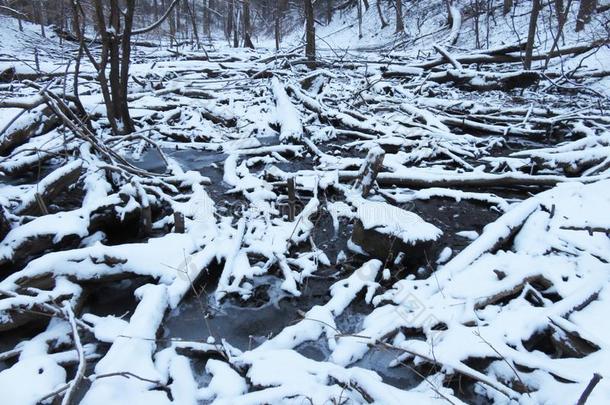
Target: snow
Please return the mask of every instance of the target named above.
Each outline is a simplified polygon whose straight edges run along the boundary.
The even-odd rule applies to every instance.
[[[39,357],[31,357],[20,361],[12,367],[0,372],[0,386],[7,402],[7,403],[28,405],[29,404],[36,405],[39,400],[52,391],[58,386],[66,381],[66,371],[54,361],[44,355]],[[25,381],[27,381],[27,387],[23,386]]]
[[[238,397],[247,392],[247,385],[245,380],[227,364],[217,360],[211,359],[206,362],[206,371],[213,376],[210,382],[206,387],[199,389],[197,396],[197,400],[211,400],[216,398],[217,402],[224,400],[237,400]]]
[[[363,229],[373,229],[381,233],[397,237],[407,244],[414,244],[421,241],[437,240],[441,236],[442,231],[433,225],[424,221],[423,219],[413,212],[406,211],[386,203],[366,201],[357,205],[357,217],[363,225]]]
[[[271,82],[272,90],[274,95],[277,108],[277,119],[280,123],[281,130],[280,135],[280,140],[284,141],[293,140],[299,141],[303,135],[302,123],[300,122],[299,113],[291,102],[283,86],[275,76]]]
[[[165,394],[160,391],[149,391],[155,385],[149,381],[117,375],[118,376],[102,377],[106,374],[117,373],[131,373],[148,380],[160,381],[160,375],[152,360],[156,344],[155,339],[156,332],[162,320],[164,310],[159,310],[167,306],[167,287],[160,285],[146,285],[139,288],[135,293],[141,300],[137,307],[128,324],[114,342],[107,353],[96,365],[95,372],[98,377],[93,382],[91,387],[81,403],[86,404],[95,404],[109,402],[127,404],[157,404],[170,403]]]
[[[0,387],[7,403],[33,404],[54,391],[72,384],[80,353],[71,325],[79,332],[88,366],[85,377],[90,383],[82,403],[156,404],[363,403],[462,403],[465,394],[447,383],[468,375],[480,381],[473,385],[475,400],[502,403],[575,403],[595,371],[604,377],[587,403],[602,404],[610,394],[609,339],[605,318],[610,301],[609,138],[607,108],[608,80],[586,77],[607,68],[609,49],[552,60],[545,72],[574,92],[572,100],[547,80],[521,93],[487,92],[470,93],[428,79],[442,76],[448,61],[434,71],[424,65],[439,58],[435,46],[456,60],[518,41],[514,34],[526,32],[528,2],[520,2],[512,14],[480,18],[481,43],[475,44],[469,6],[462,0],[449,8],[454,24],[449,26],[444,2],[407,2],[405,34],[394,34],[394,13],[384,8],[389,27],[381,29],[374,2],[363,14],[363,38],[359,38],[354,9],[336,14],[329,24],[317,22],[319,68],[311,72],[299,63],[300,49],[283,56],[264,50],[231,49],[218,42],[210,46],[211,60],[201,60],[201,51],[181,49],[179,56],[162,48],[140,52],[131,64],[130,107],[142,138],[109,134],[100,89],[90,80],[92,65],[83,61],[81,95],[99,143],[82,140],[59,127],[22,141],[0,159],[0,203],[11,228],[0,244],[3,275],[0,285],[0,327],[21,332],[21,315],[44,311],[51,321],[15,347],[7,338],[6,367],[0,373]],[[14,21],[0,16],[1,70],[11,66],[23,75],[41,70],[59,78],[75,45],[39,36],[39,27],[25,22],[23,33],[18,32]],[[252,320],[221,318],[246,302],[255,306],[261,300],[274,317],[247,348],[230,346],[235,336],[210,336],[203,326],[190,331],[197,341],[181,340],[163,321],[180,315],[183,301],[201,303],[203,321],[237,322],[246,331]],[[409,243],[434,241],[435,253],[419,270],[400,268],[400,260],[368,260],[348,236],[357,220],[364,227]],[[91,291],[123,278],[134,279],[135,310],[129,312],[120,298],[109,312],[88,303]],[[19,213],[35,202],[36,193],[75,169],[81,177],[48,205],[71,208],[44,215]],[[518,64],[474,65],[459,61],[451,73],[483,84],[494,77],[511,78]],[[426,202],[443,201],[441,210],[468,207],[467,217],[491,209],[498,217],[481,230],[473,216],[464,227],[442,222],[445,216],[426,209]],[[383,155],[383,165],[370,195],[364,198],[352,181],[362,175],[364,162]],[[588,43],[603,30],[602,15],[577,34],[571,19],[561,46]],[[1,85],[2,101],[39,101],[35,90],[13,83]],[[539,27],[536,52],[542,54],[550,48],[555,27],[546,14]],[[132,235],[134,230],[144,207],[154,207],[152,233]],[[43,105],[21,115],[8,129],[14,131],[35,124]],[[576,336],[594,349],[580,356],[559,349]],[[416,383],[390,378],[411,368],[428,370]],[[301,46],[302,29],[287,29],[282,44]],[[0,116],[0,131],[22,110],[3,107]],[[392,352],[390,364],[367,360],[368,353]],[[123,159],[162,173],[130,172]],[[286,180],[295,179],[296,201],[286,199]],[[68,319],[58,305],[72,305],[77,317]],[[115,225],[98,225],[107,210]],[[297,207],[294,218],[285,215],[288,201]],[[184,218],[184,233],[176,233],[179,216]],[[33,49],[40,50],[40,67],[35,67]],[[40,78],[59,96],[60,86]],[[308,354],[306,347],[319,349],[320,358]],[[311,280],[328,282],[320,292]],[[558,75],[574,71],[570,83]],[[260,46],[271,40],[261,35],[255,42]],[[532,392],[520,394],[517,381]]]

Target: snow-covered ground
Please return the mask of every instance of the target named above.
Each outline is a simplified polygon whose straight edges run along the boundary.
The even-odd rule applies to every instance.
[[[18,80],[0,84],[0,204],[5,236],[0,245],[0,390],[7,404],[70,402],[87,404],[450,403],[576,403],[596,373],[602,376],[586,403],[603,405],[610,396],[610,335],[604,319],[610,304],[610,191],[609,46],[552,59],[539,84],[519,89],[480,91],[480,85],[521,71],[521,62],[482,64],[460,62],[521,41],[527,29],[528,2],[519,2],[512,17],[494,13],[489,30],[482,18],[478,48],[471,18],[464,14],[458,31],[448,26],[443,2],[422,2],[405,18],[406,34],[395,35],[393,16],[385,11],[389,26],[382,31],[374,4],[364,15],[360,40],[354,11],[336,16],[329,26],[318,26],[319,68],[311,71],[302,64],[299,29],[287,34],[279,54],[270,39],[254,37],[259,50],[232,49],[219,39],[209,51],[210,61],[198,50],[136,47],[130,71],[130,110],[138,128],[136,134],[112,136],[92,64],[81,65],[80,99],[92,122],[66,129],[47,108],[64,102],[73,108],[70,56],[77,48],[28,23],[20,33],[14,20],[0,16],[0,73],[13,66]],[[598,16],[578,35],[570,22],[560,48],[590,43],[605,32],[603,16]],[[551,49],[556,22],[545,14],[539,26],[537,55]],[[438,58],[444,48],[454,60],[426,66]],[[503,51],[507,58],[519,57],[522,51]],[[447,71],[458,79],[443,81]],[[446,41],[459,33],[455,45]]]

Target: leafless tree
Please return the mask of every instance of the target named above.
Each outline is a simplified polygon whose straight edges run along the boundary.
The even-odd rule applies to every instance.
[[[528,36],[524,61],[524,68],[527,70],[531,69],[533,52],[537,26],[538,18],[541,9],[541,5],[540,0],[532,0],[532,9],[530,17],[530,21],[529,25]]]
[[[312,0],[304,0],[306,23],[306,57],[308,62],[308,66],[313,69],[316,67],[316,47],[315,40],[316,42],[315,33],[315,21],[314,10]]]
[[[397,0],[395,1],[396,21],[396,33],[399,33],[404,32],[404,24],[402,10],[402,0]]]
[[[243,36],[244,46],[249,48],[254,49],[254,46],[251,39],[251,30],[250,7],[250,0],[242,0],[243,14]]]
[[[579,11],[578,11],[576,27],[576,32],[583,30],[585,26],[590,20],[592,15],[595,11],[597,7],[597,0],[581,0],[580,5]]]
[[[160,19],[148,27],[137,30],[133,30],[133,22],[135,7],[135,0],[126,0],[125,8],[121,9],[118,0],[110,0],[107,10],[102,0],[93,0],[94,12],[93,18],[102,44],[99,59],[96,59],[86,43],[84,36],[84,27],[80,27],[80,19],[76,20],[80,45],[96,70],[103,97],[109,123],[113,132],[117,134],[124,134],[134,132],[135,128],[129,112],[127,95],[128,96],[129,68],[131,52],[131,41],[132,35],[145,33],[158,27],[169,15],[180,0],[174,0],[168,9]],[[81,15],[85,19],[85,12],[79,0],[74,0],[74,15]]]

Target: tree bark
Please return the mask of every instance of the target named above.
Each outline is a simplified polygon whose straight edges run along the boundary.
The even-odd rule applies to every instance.
[[[201,46],[199,38],[196,20],[196,17],[194,5],[193,3],[193,6],[189,5],[189,4],[188,0],[185,0],[185,3],[189,17],[191,22],[193,38],[195,41],[197,47],[199,50]],[[207,8],[205,2],[204,3],[204,10]]]
[[[568,0],[567,6],[564,8],[563,0],[555,0],[556,6],[556,12],[558,15],[558,29],[553,44],[549,53],[545,60],[544,69],[548,67],[552,54],[558,45],[559,41],[563,34],[563,29],[565,24],[567,20],[568,14],[573,0]]]
[[[45,29],[46,19],[46,7],[43,2],[43,0],[39,0],[38,3],[39,11],[38,9],[39,16],[39,20],[41,31],[41,33],[42,37],[46,37]]]
[[[170,46],[175,43],[177,45],[178,42],[176,38],[176,13],[173,9],[169,16],[169,26],[170,42]]]
[[[528,37],[524,62],[524,69],[528,70],[531,69],[534,44],[537,26],[538,17],[540,12],[541,6],[540,0],[532,0],[532,9],[529,26]]]
[[[402,0],[396,0],[395,2],[396,16],[396,33],[399,33],[404,32],[404,24],[402,10]]]
[[[361,0],[357,0],[357,10],[358,24],[359,36],[360,40],[363,36],[362,31],[362,2]]]
[[[239,45],[239,39],[238,30],[239,22],[238,24],[239,18],[239,11],[236,6],[235,1],[236,0],[231,0],[233,4],[234,12],[234,16],[233,21],[234,19],[233,30],[233,47],[238,49]]]
[[[232,36],[234,20],[233,21],[234,13],[234,0],[232,0],[228,2],[227,11],[227,17],[225,29],[225,34],[228,41],[231,42],[231,36]]]
[[[243,10],[243,36],[244,46],[249,48],[254,49],[254,46],[251,39],[251,32],[250,9],[250,0],[242,0]]]
[[[562,0],[554,0],[555,6],[555,10],[558,21],[558,25],[562,26],[563,25],[562,21],[564,10],[564,1]]]
[[[131,47],[131,38],[133,27],[133,20],[135,8],[135,0],[127,0],[123,16],[124,16],[124,22],[123,33],[121,37],[121,48],[120,85],[120,95],[119,102],[120,114],[123,125],[124,133],[131,133],[135,131],[134,124],[129,112],[128,101],[128,92],[129,70]]]
[[[314,12],[312,0],[304,0],[305,9],[306,25],[306,46],[305,50],[306,52],[307,64],[310,69],[315,69],[316,65],[316,55],[315,32],[315,27]]]
[[[576,32],[579,32],[584,29],[585,25],[591,20],[591,17],[597,7],[597,0],[581,0],[580,5],[579,11],[578,11],[576,27]]]
[[[388,24],[385,20],[382,10],[381,5],[381,0],[376,0],[376,6],[378,14],[380,19],[381,25],[381,29],[387,28]]]
[[[275,42],[276,50],[279,51],[280,45],[280,38],[281,20],[280,22],[281,16],[280,3],[279,1],[276,3],[275,14],[274,30]]]

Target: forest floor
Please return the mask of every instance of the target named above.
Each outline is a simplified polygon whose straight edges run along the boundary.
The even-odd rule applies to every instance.
[[[10,404],[49,402],[68,397],[85,403],[176,404],[341,403],[576,403],[596,373],[602,377],[587,402],[603,404],[610,393],[610,333],[605,320],[610,301],[610,129],[606,43],[561,43],[563,61],[553,58],[546,71],[522,71],[523,44],[509,43],[481,51],[453,48],[450,28],[427,52],[384,49],[320,49],[317,69],[306,68],[300,49],[284,52],[227,48],[216,43],[199,50],[137,47],[131,67],[130,109],[138,131],[117,137],[110,132],[92,65],[81,66],[79,96],[90,118],[88,127],[73,111],[72,66],[65,58],[76,46],[53,38],[43,40],[30,29],[0,49],[0,155],[1,248],[0,252],[0,390]],[[534,54],[543,64],[549,49]],[[28,390],[13,389],[27,382]]]

